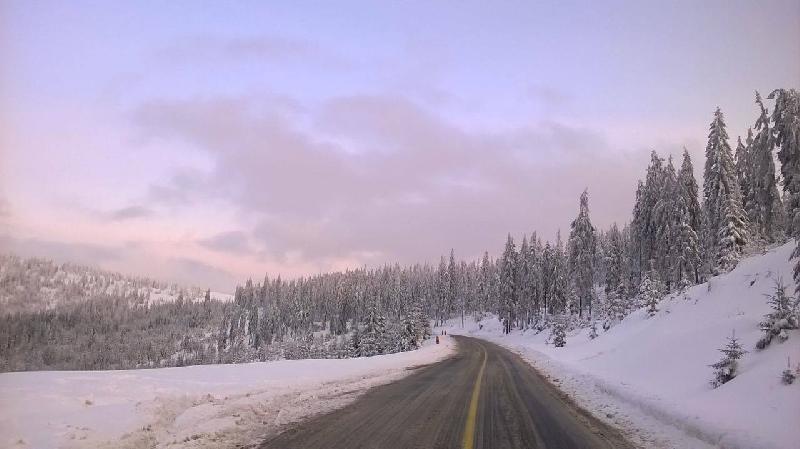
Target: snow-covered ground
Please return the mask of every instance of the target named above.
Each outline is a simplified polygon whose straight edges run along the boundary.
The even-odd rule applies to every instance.
[[[213,365],[141,370],[77,372],[28,372],[0,374],[0,447],[17,448],[161,448],[240,447],[251,444],[291,423],[306,417],[344,406],[370,387],[390,382],[409,374],[416,367],[438,361],[452,355],[454,345],[451,340],[445,339],[438,346],[429,340],[421,350],[366,358],[284,361],[230,365]]]
[[[773,292],[776,279],[781,278],[793,289],[792,266],[788,260],[793,247],[791,243],[761,255],[743,260],[735,270],[690,289],[684,294],[662,299],[659,312],[651,318],[641,309],[607,332],[598,329],[599,337],[591,341],[588,328],[568,334],[566,347],[557,348],[547,343],[549,332],[517,331],[509,335],[502,335],[500,324],[494,316],[482,320],[483,330],[472,320],[461,330],[459,321],[453,320],[449,333],[471,334],[500,344],[515,351],[555,382],[581,405],[607,421],[623,428],[635,440],[645,447],[695,448],[716,447],[735,449],[787,449],[800,447],[800,381],[788,386],[781,383],[780,376],[790,356],[793,368],[800,360],[800,331],[793,331],[785,344],[776,342],[761,352],[753,348],[761,334],[758,323],[770,309],[765,295]],[[733,330],[748,352],[741,361],[738,377],[716,389],[711,388],[712,369],[708,366],[720,359],[719,350]]]

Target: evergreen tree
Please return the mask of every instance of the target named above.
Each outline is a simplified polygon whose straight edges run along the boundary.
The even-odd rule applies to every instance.
[[[712,386],[716,388],[725,383],[731,380],[737,375],[738,365],[738,361],[748,351],[744,351],[734,333],[728,339],[727,345],[718,351],[723,352],[723,358],[718,362],[710,366],[714,368],[714,377],[711,382]]]
[[[572,223],[569,241],[569,266],[578,302],[578,314],[582,317],[585,311],[591,317],[592,309],[592,301],[594,294],[594,261],[596,250],[596,239],[595,230],[589,218],[588,197],[588,190],[584,190],[579,200],[579,214]]]
[[[519,252],[519,266],[517,272],[517,284],[519,287],[519,307],[516,313],[520,320],[527,324],[530,317],[528,313],[530,309],[530,305],[533,301],[533,285],[532,281],[533,275],[533,266],[531,258],[531,249],[528,242],[527,236],[523,236]]]
[[[370,304],[365,318],[363,331],[360,335],[359,356],[371,356],[384,353],[386,345],[386,321],[384,316],[379,313],[377,302],[372,301]]]
[[[786,287],[780,279],[776,282],[774,294],[768,296],[769,300],[768,302],[772,310],[760,324],[761,329],[765,334],[756,344],[756,349],[763,349],[767,347],[776,336],[781,341],[788,339],[788,335],[787,330],[798,329],[800,326],[800,314],[798,300],[787,294]]]
[[[769,244],[778,241],[782,238],[784,214],[782,202],[777,188],[773,155],[775,140],[770,124],[770,117],[760,95],[756,91],[756,103],[759,107],[760,113],[755,125],[756,135],[752,142],[750,154],[752,200],[748,206],[748,217],[751,221],[751,228],[756,235]]]
[[[460,294],[460,280],[454,253],[454,249],[451,249],[448,266],[448,287],[447,304],[445,313],[448,317],[453,313],[458,302]]]
[[[752,129],[748,129],[748,135],[746,141],[746,145],[742,142],[741,137],[737,137],[737,144],[735,152],[735,165],[742,198],[742,206],[748,219],[748,223],[753,223],[756,215],[755,204],[754,191],[752,183],[754,178],[752,147],[753,140],[752,137]]]
[[[641,305],[647,308],[648,315],[652,317],[659,311],[659,303],[664,293],[664,289],[655,272],[651,271],[644,275],[639,288],[639,301]]]
[[[682,165],[678,177],[678,201],[676,215],[679,227],[677,241],[679,282],[683,284],[694,284],[700,282],[701,252],[700,234],[702,226],[702,214],[698,200],[698,189],[690,156],[688,151],[684,149]]]
[[[553,343],[554,347],[564,347],[566,344],[566,325],[562,320],[558,320],[553,323],[550,338]]]
[[[706,149],[706,160],[704,174],[704,208],[706,220],[706,245],[708,257],[715,257],[710,262],[711,272],[727,271],[735,267],[741,255],[742,247],[747,243],[746,220],[741,201],[741,194],[722,112],[717,107],[710,128],[708,143]]]
[[[480,272],[478,286],[478,306],[477,310],[480,316],[490,307],[494,293],[493,285],[494,273],[493,265],[490,261],[488,252],[484,252],[480,267]]]
[[[500,266],[499,290],[501,305],[500,315],[504,323],[504,333],[509,333],[516,319],[515,313],[518,300],[519,291],[517,283],[518,277],[517,273],[519,256],[512,238],[509,233]]]
[[[680,277],[677,269],[679,256],[681,232],[680,223],[680,213],[681,201],[676,172],[670,155],[667,165],[663,168],[660,184],[660,189],[653,212],[653,228],[655,232],[656,242],[653,246],[652,262],[652,268],[658,271],[660,277],[665,283],[668,291],[673,289]]]
[[[613,322],[622,320],[627,313],[627,307],[626,303],[627,295],[627,285],[625,269],[627,265],[627,261],[625,257],[625,245],[622,235],[615,222],[609,230],[607,234],[606,275],[605,282],[605,292],[606,296],[604,313],[606,317],[604,328],[609,329]]]
[[[438,324],[444,323],[448,313],[448,304],[450,297],[450,288],[451,284],[449,279],[450,275],[444,256],[442,256],[439,265],[437,281],[437,302],[436,319]]]
[[[785,227],[788,235],[794,238],[800,244],[800,94],[794,89],[779,89],[772,92],[768,98],[775,100],[772,116],[775,134],[775,143],[779,147],[778,156],[781,166],[786,205],[786,218]],[[796,285],[796,291],[800,292],[800,259],[794,269],[794,278]],[[800,258],[800,246],[798,245],[792,254],[792,258]]]

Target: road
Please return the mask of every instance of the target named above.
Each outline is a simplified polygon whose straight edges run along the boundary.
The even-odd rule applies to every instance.
[[[374,388],[345,408],[306,421],[264,442],[260,449],[331,449],[338,448],[389,449],[424,448],[503,449],[510,448],[559,449],[627,449],[632,447],[617,431],[594,418],[563,397],[560,393],[517,355],[497,345],[478,339],[457,336],[458,352],[451,358],[419,369],[413,374],[394,383]]]

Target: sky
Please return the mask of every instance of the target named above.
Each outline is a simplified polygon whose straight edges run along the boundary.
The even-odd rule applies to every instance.
[[[643,177],[651,150],[678,158],[687,147],[699,171],[713,110],[722,107],[732,139],[745,134],[757,116],[753,91],[800,87],[800,1],[518,1],[479,1],[109,2],[0,0],[0,250],[78,263],[228,292],[248,277],[261,278],[266,272],[288,278],[353,267],[437,261],[452,248],[460,259],[499,254],[508,232],[518,238],[536,231],[543,240],[567,235],[583,189],[589,190],[591,218],[598,228],[629,221],[637,179]]]

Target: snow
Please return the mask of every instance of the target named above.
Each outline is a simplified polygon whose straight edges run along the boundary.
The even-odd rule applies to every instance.
[[[758,324],[770,310],[765,295],[773,292],[776,280],[782,278],[792,288],[792,265],[788,260],[794,245],[790,243],[761,255],[743,260],[736,269],[680,294],[664,298],[656,315],[650,319],[642,308],[605,333],[598,326],[599,338],[589,339],[589,329],[579,329],[567,334],[567,347],[557,348],[546,342],[550,332],[518,331],[503,336],[501,324],[493,316],[460,329],[460,322],[450,326],[449,334],[463,333],[487,339],[512,349],[554,381],[580,404],[606,421],[623,428],[631,438],[646,447],[682,448],[720,447],[734,449],[786,449],[800,447],[800,382],[789,386],[781,384],[780,377],[790,356],[793,368],[800,360],[800,331],[794,330],[786,343],[775,342],[763,351],[755,351],[755,343],[761,335]],[[713,370],[709,366],[721,357],[719,350],[733,330],[748,353],[741,360],[738,377],[716,389],[709,386]]]
[[[140,370],[102,371],[53,371],[6,373],[0,375],[0,447],[21,448],[124,448],[157,447],[161,448],[238,447],[254,443],[296,421],[346,405],[369,388],[396,380],[412,372],[414,368],[447,358],[453,353],[454,343],[444,338],[442,344],[436,345],[430,339],[420,350],[365,358],[345,359],[291,360],[231,365],[211,365]]]

